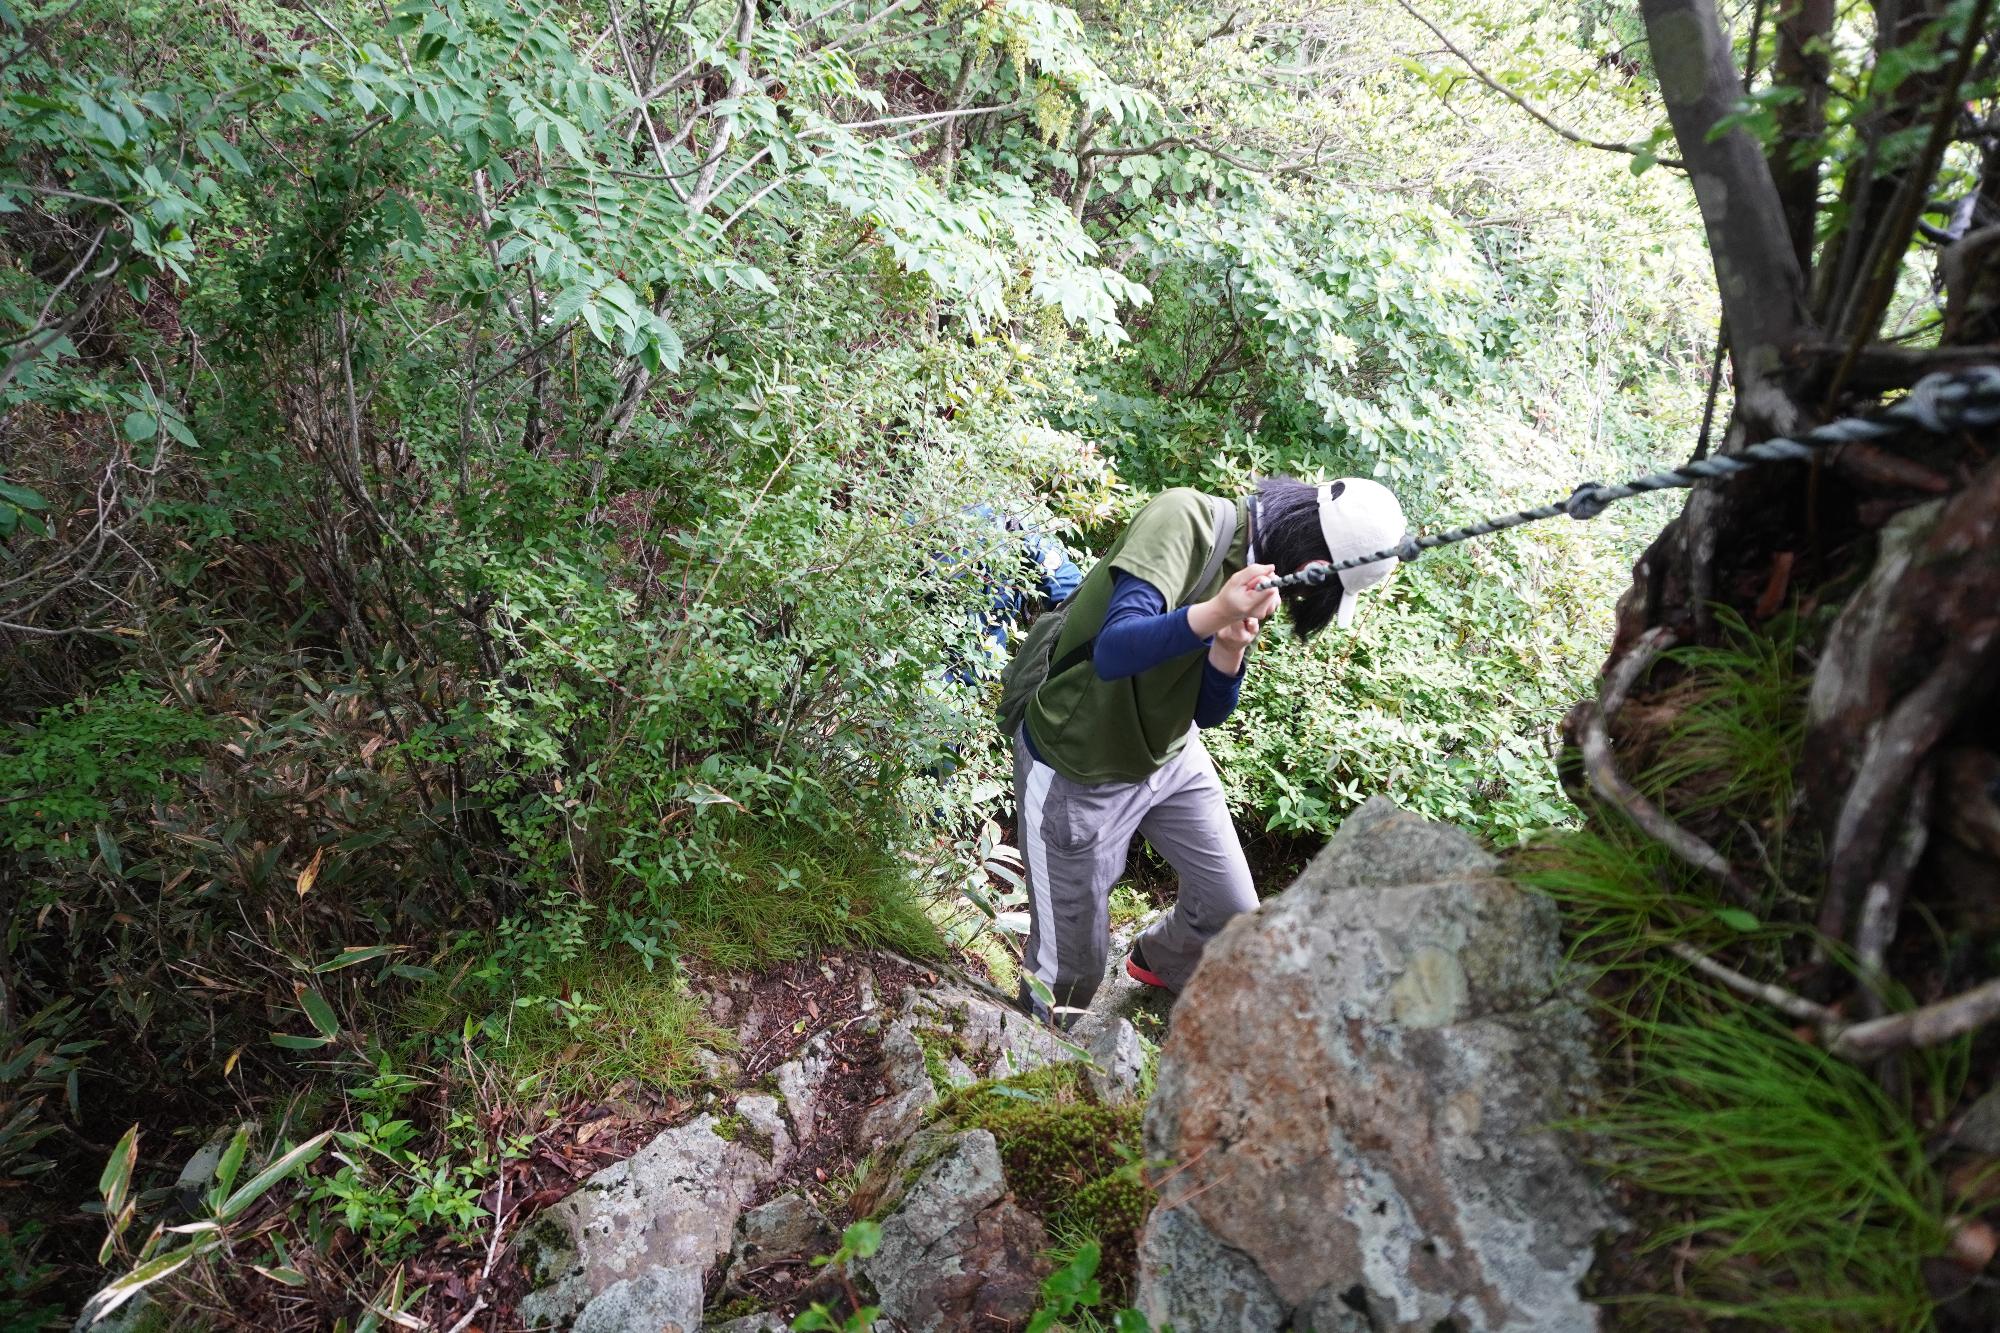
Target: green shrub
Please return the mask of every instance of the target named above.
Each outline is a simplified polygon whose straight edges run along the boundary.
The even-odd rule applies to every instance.
[[[44,712],[0,749],[0,841],[15,854],[69,861],[99,857],[114,875],[124,868],[116,833],[123,824],[147,820],[153,802],[180,794],[180,780],[200,772],[204,745],[222,737],[218,723],[165,690],[153,689],[137,674],[126,674],[93,695]]]

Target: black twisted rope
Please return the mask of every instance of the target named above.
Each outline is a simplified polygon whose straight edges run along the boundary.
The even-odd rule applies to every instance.
[[[1398,546],[1338,562],[1315,562],[1292,574],[1266,579],[1257,585],[1260,590],[1322,584],[1335,573],[1393,557],[1406,562],[1417,559],[1422,552],[1561,515],[1587,521],[1618,500],[1665,489],[1690,488],[1702,481],[1725,478],[1766,463],[1804,461],[1820,448],[1884,438],[1914,427],[1932,433],[2000,424],[2000,366],[1983,366],[1955,372],[1940,372],[1921,379],[1906,396],[1871,417],[1844,418],[1816,428],[1797,440],[1778,436],[1729,455],[1714,454],[1672,470],[1652,473],[1615,486],[1586,481],[1566,499],[1420,537],[1408,534]]]

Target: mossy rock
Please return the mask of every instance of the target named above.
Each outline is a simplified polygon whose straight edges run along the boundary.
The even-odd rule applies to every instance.
[[[958,1086],[950,1071],[950,1063],[955,1058],[968,1067],[975,1056],[957,1030],[944,1030],[917,1025],[913,1034],[923,1054],[925,1072],[938,1096],[943,1097],[949,1094]],[[955,1011],[954,1015],[962,1025],[963,1013]]]
[[[1039,1214],[1056,1234],[1097,1239],[1104,1254],[1099,1274],[1109,1309],[1129,1296],[1136,1258],[1136,1240],[1156,1197],[1141,1175],[1143,1107],[1135,1102],[1111,1107],[1096,1100],[1081,1065],[1067,1063],[1047,1066],[1007,1078],[986,1080],[951,1093],[939,1104],[937,1119],[955,1130],[984,1129],[993,1134],[1002,1158],[1007,1184],[1019,1201]]]

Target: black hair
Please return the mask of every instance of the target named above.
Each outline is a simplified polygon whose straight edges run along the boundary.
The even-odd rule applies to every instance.
[[[1279,574],[1289,574],[1310,563],[1330,559],[1318,518],[1318,487],[1287,476],[1271,476],[1258,480],[1253,538],[1258,562],[1272,564]],[[1345,593],[1337,577],[1317,586],[1305,585],[1285,589],[1280,595],[1298,639],[1307,640],[1331,622]]]

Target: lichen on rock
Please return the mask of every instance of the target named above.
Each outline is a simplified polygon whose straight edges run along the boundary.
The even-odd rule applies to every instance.
[[[1551,907],[1493,876],[1497,863],[1464,833],[1405,814],[1379,798],[1357,812],[1288,891],[1225,928],[1175,1009],[1146,1123],[1147,1153],[1175,1164],[1141,1243],[1140,1300],[1148,1316],[1180,1327],[1274,1329],[1337,1318],[1352,1329],[1428,1331],[1443,1324],[1468,1330],[1595,1328],[1596,1314],[1577,1289],[1613,1216],[1574,1143],[1557,1131],[1593,1078],[1582,1010],[1561,993],[1556,925]],[[1236,1313],[1212,1323],[1222,1297]]]

